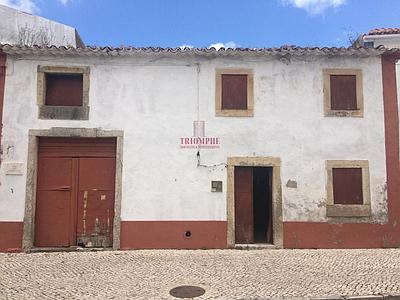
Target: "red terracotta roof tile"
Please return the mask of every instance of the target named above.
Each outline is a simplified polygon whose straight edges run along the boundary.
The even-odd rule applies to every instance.
[[[368,34],[369,35],[383,35],[396,34],[400,34],[400,28],[375,28],[377,29],[370,30]]]

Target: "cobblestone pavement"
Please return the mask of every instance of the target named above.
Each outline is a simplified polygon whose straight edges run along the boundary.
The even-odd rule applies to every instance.
[[[197,285],[205,288],[206,292],[200,299],[234,299],[264,297],[299,297],[340,295],[400,294],[400,249],[381,249],[377,250],[215,250],[180,251],[168,250],[81,252],[14,254],[0,254],[0,299],[177,299],[169,296],[169,289],[181,285]]]

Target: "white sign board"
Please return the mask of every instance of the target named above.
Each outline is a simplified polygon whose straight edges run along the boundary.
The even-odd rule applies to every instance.
[[[24,164],[20,162],[4,162],[5,172],[6,175],[23,175],[23,170]]]

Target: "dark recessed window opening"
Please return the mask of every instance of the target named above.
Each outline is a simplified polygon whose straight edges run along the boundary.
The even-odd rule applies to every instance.
[[[82,106],[83,94],[83,74],[67,74],[49,73],[45,73],[46,92],[45,101],[45,105],[50,106]]]
[[[237,74],[224,74],[221,76],[222,92],[222,109],[230,109],[247,110],[247,75]]]
[[[370,48],[374,48],[374,42],[372,41],[367,41],[369,42],[364,42],[364,47]]]
[[[362,174],[362,168],[332,168],[333,182],[333,192],[334,204],[357,204],[362,205],[363,203]]]
[[[357,100],[356,75],[330,75],[330,85],[331,107],[332,110],[357,110]]]

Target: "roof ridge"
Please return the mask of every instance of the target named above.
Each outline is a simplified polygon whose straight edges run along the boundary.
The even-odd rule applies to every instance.
[[[129,46],[125,47],[103,46],[86,46],[82,47],[62,46],[46,46],[34,45],[32,46],[20,45],[0,44],[0,50],[6,53],[13,54],[32,54],[36,55],[41,54],[63,55],[66,54],[77,55],[118,56],[126,56],[136,54],[186,54],[209,55],[234,55],[239,54],[270,55],[274,55],[278,56],[287,55],[299,56],[304,55],[357,55],[362,56],[379,55],[390,50],[380,46],[376,48],[356,47],[324,47],[310,46],[306,47],[290,45],[284,45],[279,47],[261,48],[237,47],[239,48],[226,48],[222,47],[218,49],[214,47],[205,48],[173,47],[156,47],[152,46],[146,47],[139,47]]]

